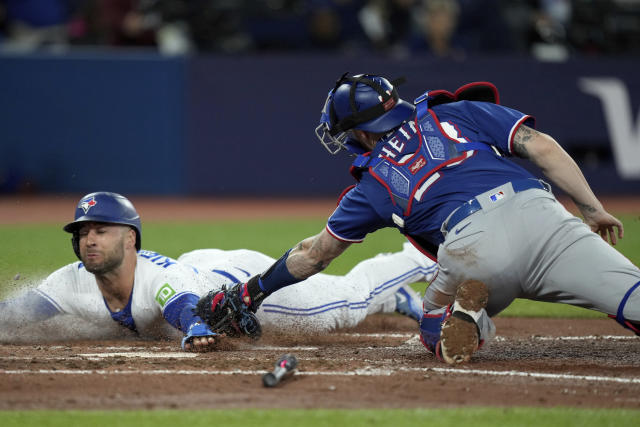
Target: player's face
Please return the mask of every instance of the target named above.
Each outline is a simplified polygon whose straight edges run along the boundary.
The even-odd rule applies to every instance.
[[[127,240],[130,239],[130,227],[114,224],[90,222],[83,225],[79,230],[79,243],[80,257],[87,271],[99,275],[111,272],[118,268],[123,262]]]
[[[353,129],[348,131],[348,136],[352,139],[356,141],[367,151],[371,151],[375,147],[378,137],[371,136],[374,135],[357,129]]]

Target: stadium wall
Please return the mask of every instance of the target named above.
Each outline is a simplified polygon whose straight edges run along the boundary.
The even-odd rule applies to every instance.
[[[552,135],[577,159],[596,192],[611,194],[640,194],[640,82],[637,78],[639,59],[574,58],[562,63],[542,63],[526,57],[482,56],[457,62],[420,58],[399,61],[380,57],[344,57],[333,55],[278,55],[165,57],[152,52],[73,52],[62,54],[0,55],[0,192],[81,193],[98,190],[110,190],[128,194],[229,196],[333,196],[350,183],[348,156],[330,157],[313,135],[326,94],[332,83],[345,71],[381,73],[392,77],[405,76],[408,82],[399,88],[402,97],[411,99],[428,89],[455,89],[468,81],[489,80],[498,86],[503,104],[536,116],[538,129]]]

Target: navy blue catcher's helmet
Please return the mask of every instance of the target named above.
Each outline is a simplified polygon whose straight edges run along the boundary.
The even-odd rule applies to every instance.
[[[81,225],[86,222],[97,222],[127,225],[133,228],[136,232],[136,249],[140,251],[141,245],[141,223],[140,218],[132,203],[126,198],[120,194],[109,192],[94,192],[83,197],[79,202],[75,211],[74,221],[62,227],[65,231],[73,234],[72,240],[73,250],[80,259],[79,246],[79,238],[78,231]]]
[[[335,87],[328,94],[322,113],[320,123],[315,132],[320,141],[331,154],[336,154],[340,149],[345,148],[352,152],[363,151],[355,141],[351,141],[347,138],[346,131],[353,129],[379,133],[387,132],[399,126],[413,115],[416,106],[399,98],[395,85],[402,83],[403,79],[395,80],[391,82],[382,77],[373,75],[363,75],[349,76],[345,73],[336,83]]]

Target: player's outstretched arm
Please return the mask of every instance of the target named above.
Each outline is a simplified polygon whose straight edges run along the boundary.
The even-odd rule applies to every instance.
[[[580,210],[584,218],[586,224],[590,226],[593,231],[600,234],[606,240],[610,240],[615,246],[618,238],[623,238],[623,226],[621,222],[607,212],[592,191],[584,176],[575,162],[563,148],[550,136],[523,125],[519,128],[514,136],[513,147],[515,153],[520,157],[529,159],[540,168],[547,177],[562,190],[569,195]]]
[[[33,290],[29,290],[18,296],[4,301],[0,301],[0,326],[13,326],[21,324],[37,322],[43,321],[61,313],[58,308],[39,293]]]
[[[301,242],[294,248],[288,251],[263,273],[252,277],[245,283],[237,283],[229,289],[210,292],[198,300],[195,313],[204,320],[214,331],[225,330],[228,321],[234,319],[245,325],[240,328],[246,335],[256,338],[260,337],[260,328],[258,319],[253,315],[265,298],[277,290],[301,281],[321,271],[328,266],[330,262],[344,251],[351,244],[334,238],[324,229],[320,234],[306,239]]]
[[[204,352],[213,350],[221,337],[219,334],[212,332],[207,324],[199,317],[194,312],[199,298],[196,294],[186,293],[181,296],[171,301],[164,307],[163,316],[170,324],[186,334],[184,337],[181,344],[183,350],[187,351]]]
[[[338,240],[329,234],[326,229],[317,235],[306,239],[299,243],[290,253],[287,259],[286,264],[289,271],[293,276],[301,280],[305,279],[325,269],[330,263],[334,259],[345,251],[351,243]]]

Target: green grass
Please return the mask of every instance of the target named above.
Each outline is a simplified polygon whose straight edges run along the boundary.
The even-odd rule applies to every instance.
[[[0,412],[0,417],[3,427],[41,426],[46,427],[102,426],[111,427],[131,426],[140,427],[206,426],[245,427],[258,425],[262,427],[301,426],[307,427],[326,426],[392,426],[397,427],[433,424],[439,427],[455,426],[492,427],[496,426],[549,427],[586,427],[590,426],[609,427],[636,426],[640,411],[628,410],[600,410],[557,408],[546,409],[524,408],[463,408],[465,409],[430,410],[426,409],[408,410],[244,410],[224,411],[220,410],[202,411],[39,411]]]
[[[239,221],[148,223],[143,224],[143,248],[153,250],[174,258],[187,251],[204,248],[236,249],[243,248],[258,250],[275,258],[280,257],[284,252],[304,238],[318,233],[324,228],[325,218],[316,219],[265,221]],[[39,224],[27,225],[0,226],[0,296],[3,289],[22,282],[42,278],[59,267],[77,260],[71,248],[70,235],[62,230],[60,225]],[[380,253],[400,250],[403,240],[402,236],[393,230],[388,229],[372,234],[363,244],[353,245],[340,257],[333,262],[325,272],[331,274],[344,274],[359,261]],[[13,280],[17,275],[21,276],[19,280]]]
[[[187,251],[200,248],[215,248],[228,249],[247,248],[261,251],[275,258],[304,238],[320,232],[325,225],[325,218],[312,219],[245,221],[147,223],[143,224],[143,248],[153,250],[174,258]],[[60,225],[39,224],[35,225],[0,226],[0,298],[11,289],[24,283],[34,283],[59,267],[76,260],[69,242],[70,235],[62,231]],[[399,250],[404,239],[395,229],[384,229],[368,236],[364,243],[353,245],[325,271],[330,274],[344,274],[358,262],[379,253]],[[584,309],[560,304],[543,303],[524,300],[517,300],[500,315],[503,316],[552,317],[590,318],[605,316],[599,313]],[[625,237],[616,247],[636,264],[640,266],[640,216],[624,214],[621,218],[625,227]],[[415,289],[424,291],[425,284],[415,284]],[[18,274],[20,279],[13,280]]]
[[[541,409],[535,408],[466,408],[437,410],[233,410],[193,411],[0,411],[0,423],[3,427],[22,426],[100,426],[172,427],[176,425],[209,426],[214,424],[229,427],[256,425],[263,427],[276,426],[388,426],[410,426],[434,423],[439,427],[469,425],[476,427],[491,426],[581,426],[615,427],[637,425],[640,411],[622,410],[597,410],[562,408]],[[318,233],[324,226],[324,217],[313,220],[245,221],[220,221],[208,223],[149,223],[143,225],[143,247],[174,257],[192,249],[214,247],[225,249],[246,248],[255,249],[276,257],[305,237]],[[61,230],[60,225],[41,224],[24,226],[0,226],[0,297],[4,296],[13,286],[36,281],[61,266],[76,260],[69,243],[69,235]],[[353,245],[328,268],[328,273],[343,274],[361,260],[379,253],[398,250],[403,242],[402,235],[391,229],[377,232],[369,236],[363,244]],[[603,315],[586,310],[558,304],[540,303],[518,300],[501,315],[512,316],[597,317]],[[640,264],[640,219],[636,216],[622,216],[626,231],[626,237],[617,248],[636,264]],[[415,284],[418,290],[424,290],[424,284]]]

